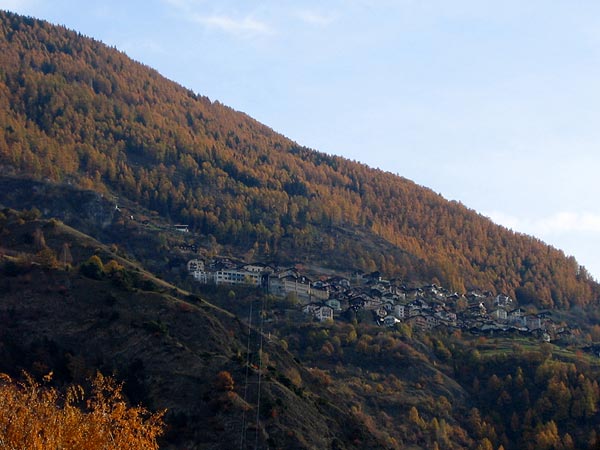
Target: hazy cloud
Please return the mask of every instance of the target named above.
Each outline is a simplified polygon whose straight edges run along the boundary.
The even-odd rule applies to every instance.
[[[551,235],[573,233],[595,233],[600,234],[600,214],[588,212],[574,212],[566,211],[558,212],[549,216],[536,218],[521,218],[509,215],[501,212],[496,211],[486,214],[495,222],[517,231],[535,235],[541,237]]]
[[[162,2],[179,9],[188,10],[192,8],[195,4],[199,3],[198,1],[190,0],[162,0]]]
[[[236,14],[228,11],[222,12],[227,7],[223,4],[219,4],[219,9],[210,8],[206,3],[201,0],[162,0],[164,4],[174,8],[177,12],[182,13],[185,19],[201,25],[204,27],[218,30],[235,36],[248,37],[264,36],[274,34],[274,30],[265,22],[254,17],[254,14]]]
[[[302,21],[308,24],[318,26],[326,26],[332,23],[336,18],[332,15],[325,15],[314,11],[306,10],[301,10],[296,12],[296,17]]]
[[[275,32],[265,23],[256,19],[251,16],[247,16],[242,18],[235,18],[225,15],[210,15],[206,16],[199,14],[194,14],[191,19],[195,22],[211,28],[217,29],[230,34],[236,35],[249,36],[270,35]]]
[[[37,5],[38,1],[36,0],[0,0],[0,9],[2,9],[19,13],[27,13],[29,8],[33,6]]]

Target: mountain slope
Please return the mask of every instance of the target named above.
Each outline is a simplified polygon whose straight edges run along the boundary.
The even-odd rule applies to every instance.
[[[505,292],[523,302],[545,307],[567,307],[574,304],[585,305],[598,299],[599,287],[575,260],[531,237],[513,233],[455,202],[448,202],[440,196],[401,177],[343,159],[306,149],[242,114],[181,87],[101,43],[41,21],[0,12],[0,162],[2,173],[71,184],[128,199],[172,220],[189,224],[195,232],[215,239],[240,254],[252,249],[255,255],[278,260],[318,260],[330,266],[382,271],[388,275],[410,280],[434,280],[460,291],[474,287]]]
[[[160,448],[307,448],[355,449],[360,448],[483,448],[484,439],[507,449],[562,448],[597,448],[596,430],[600,421],[599,359],[594,355],[585,354],[582,347],[561,348],[530,337],[496,335],[489,339],[444,331],[414,332],[408,326],[391,329],[354,322],[319,323],[302,320],[272,320],[280,306],[254,290],[239,290],[233,299],[226,290],[221,293],[240,315],[258,325],[262,303],[266,317],[264,335],[230,313],[157,278],[109,247],[55,219],[41,219],[35,211],[0,210],[0,371],[17,377],[22,368],[40,378],[52,370],[56,383],[83,383],[98,370],[124,382],[124,391],[132,404],[141,404],[153,410],[167,408],[167,432]]]
[[[348,411],[323,401],[321,388],[311,381],[311,375],[275,340],[267,340],[259,347],[260,335],[229,313],[158,280],[135,264],[113,253],[111,249],[55,220],[38,220],[34,214],[4,210],[0,215],[0,371],[18,377],[22,368],[40,377],[52,371],[57,383],[83,383],[98,370],[124,382],[124,392],[133,404],[141,403],[152,410],[166,409],[167,434],[161,447],[217,449],[246,448],[330,448],[335,440],[339,448],[386,448],[385,444]],[[91,254],[104,261],[104,268],[97,272],[84,269]],[[69,245],[71,265],[64,266],[62,252],[65,244]],[[294,374],[303,381],[289,381],[290,374]],[[263,352],[261,364],[257,361],[259,351]],[[263,382],[257,386],[258,372]],[[280,416],[272,411],[286,411]],[[261,400],[257,401],[259,387]]]

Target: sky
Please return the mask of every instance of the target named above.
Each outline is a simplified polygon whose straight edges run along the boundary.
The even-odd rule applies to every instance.
[[[303,0],[223,1],[195,0],[0,0],[0,8],[61,24],[115,47],[189,89],[246,113],[302,145],[331,154],[340,155],[406,177],[468,207],[515,231],[531,234],[573,256],[600,281],[600,183],[597,177],[600,161],[600,4],[595,0],[501,0]]]

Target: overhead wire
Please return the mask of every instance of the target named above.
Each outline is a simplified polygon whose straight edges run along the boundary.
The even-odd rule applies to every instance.
[[[257,396],[256,419],[255,449],[258,449],[259,434],[260,428],[260,413],[261,391],[261,386],[263,359],[263,335],[264,317],[265,297],[263,296],[261,304],[260,317],[259,340],[260,340],[258,356],[259,367],[258,374],[258,391]]]
[[[247,403],[248,383],[249,376],[250,356],[250,348],[252,325],[252,319],[253,305],[250,301],[250,305],[248,321],[248,328],[247,351],[246,358],[245,379],[243,399]],[[246,427],[246,408],[243,408],[242,425],[240,441],[240,450],[243,450],[246,439],[247,432]]]

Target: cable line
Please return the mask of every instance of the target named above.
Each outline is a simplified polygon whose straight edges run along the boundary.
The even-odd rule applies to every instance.
[[[250,352],[251,332],[253,304],[250,301],[250,307],[248,321],[248,328],[247,351],[247,355],[245,373],[245,379],[243,400],[247,403],[248,380],[249,376],[250,356]],[[242,425],[240,443],[240,450],[243,450],[246,437],[246,409],[244,406],[243,410]]]
[[[261,305],[260,318],[260,342],[258,355],[259,357],[258,386],[256,416],[256,426],[255,445],[255,449],[258,449],[258,445],[260,424],[260,412],[261,390],[262,366],[263,360],[262,356],[263,350],[263,335],[264,315],[265,297],[263,296]]]

